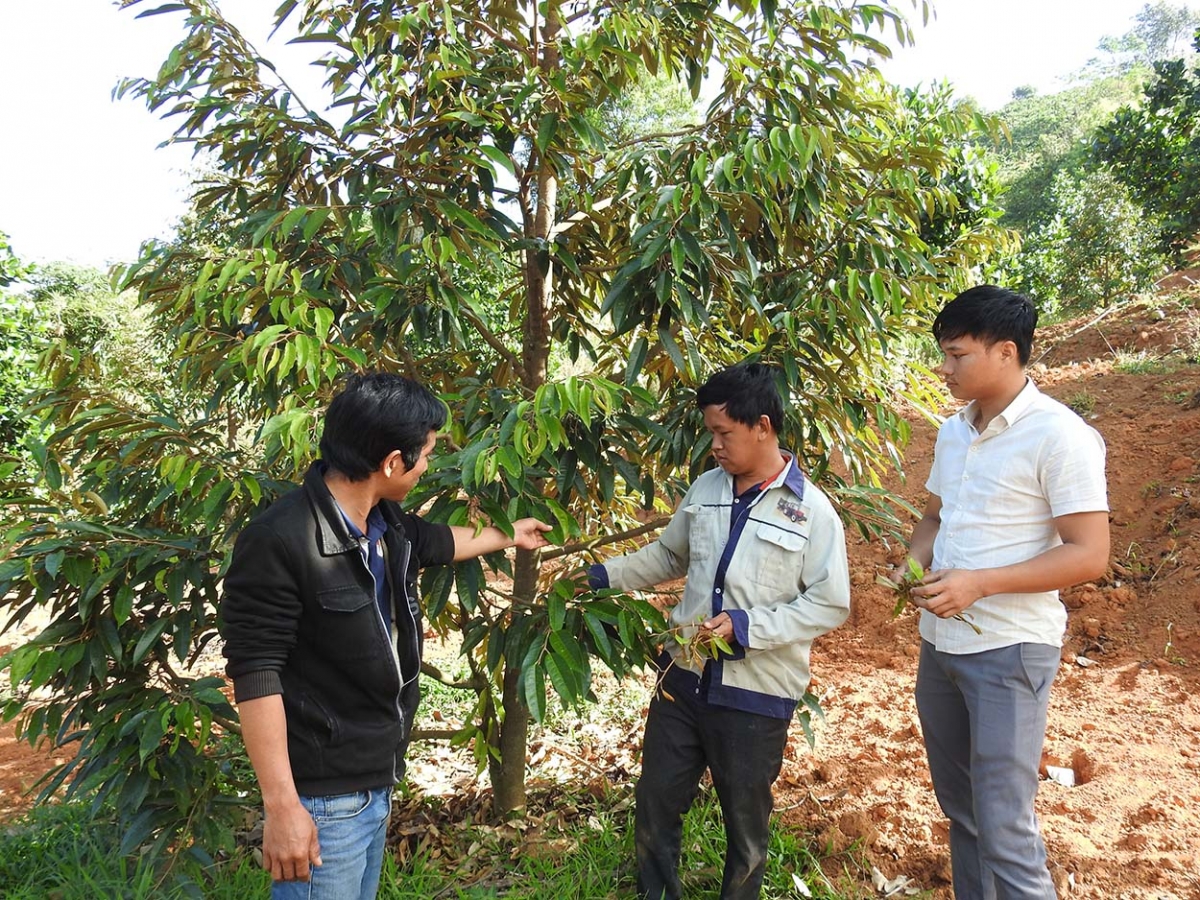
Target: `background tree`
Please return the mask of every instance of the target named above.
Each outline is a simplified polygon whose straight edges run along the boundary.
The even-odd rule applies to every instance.
[[[1079,178],[1089,166],[1091,137],[1097,128],[1109,121],[1119,108],[1136,100],[1144,82],[1144,70],[1139,69],[1118,75],[1111,75],[1079,84],[1053,94],[1017,96],[997,113],[1008,132],[993,145],[999,162],[999,177],[1005,191],[1000,202],[1004,209],[1003,224],[1023,231],[1052,217],[1051,188],[1060,172]]]
[[[107,276],[99,270],[66,262],[52,262],[38,267],[27,279],[28,285],[25,295],[35,306],[45,331],[45,340],[78,357],[88,382],[79,387],[100,394],[118,392],[135,396],[153,396],[171,392],[168,368],[168,349],[160,339],[147,311],[140,306],[135,292],[114,290]]]
[[[1181,59],[1155,63],[1155,78],[1146,88],[1140,106],[1125,106],[1105,125],[1098,130],[1094,142],[1094,154],[1150,213],[1161,222],[1160,238],[1163,249],[1177,253],[1193,240],[1200,229],[1200,206],[1195,202],[1200,193],[1200,64],[1189,65]],[[1200,50],[1200,28],[1195,34],[1195,47]]]
[[[1097,47],[1104,55],[1090,61],[1084,70],[1085,76],[1100,77],[1123,74],[1136,70],[1149,71],[1155,62],[1183,57],[1190,53],[1191,37],[1196,27],[1200,25],[1200,12],[1187,4],[1174,5],[1161,1],[1153,4],[1148,3],[1135,15],[1133,28],[1119,36],[1106,36],[1099,41]]]
[[[1051,187],[1049,203],[1053,213],[1026,231],[1020,252],[1005,263],[1006,283],[1034,299],[1042,313],[1056,315],[1106,305],[1123,296],[1146,290],[1166,271],[1166,262],[1157,249],[1157,230],[1121,183],[1106,172],[1090,172],[1078,177],[1059,171]]]
[[[27,395],[31,392],[35,379],[36,342],[39,329],[35,308],[31,300],[11,287],[27,276],[33,267],[21,263],[10,246],[7,235],[0,231],[0,445],[5,448],[5,454],[14,453],[28,426],[28,418],[24,408]],[[11,461],[1,463],[7,466]]]
[[[169,378],[163,370],[167,357],[134,293],[114,292],[106,276],[98,270],[70,263],[52,262],[37,266],[23,266],[14,258],[4,236],[0,235],[0,385],[0,430],[7,453],[19,454],[24,437],[39,417],[29,406],[35,391],[47,385],[38,365],[39,356],[52,346],[75,357],[79,391],[102,394],[113,389],[135,394],[156,394],[168,390]]]
[[[1193,9],[1186,3],[1175,5],[1162,0],[1153,4],[1147,3],[1135,16],[1135,26],[1129,34],[1143,49],[1141,61],[1147,64],[1183,58],[1193,52],[1192,39],[1196,29],[1200,27],[1200,10]]]
[[[512,580],[487,578],[477,563],[425,575],[425,602],[436,628],[461,630],[480,716],[463,734],[490,770],[499,812],[523,804],[526,736],[552,690],[568,705],[588,696],[593,658],[620,674],[645,662],[662,616],[635,598],[575,596],[576,554],[647,531],[643,517],[668,512],[683,486],[705,465],[708,448],[691,390],[716,368],[750,355],[779,364],[790,405],[785,436],[810,474],[831,489],[848,517],[869,533],[896,521],[877,480],[907,432],[890,404],[896,390],[921,400],[920,380],[891,349],[1005,239],[986,203],[975,203],[959,174],[986,121],[942,97],[909,104],[861,59],[888,52],[871,33],[885,27],[908,34],[893,9],[869,3],[676,6],[649,15],[639,3],[381,3],[286,0],[277,17],[322,52],[334,105],[305,104],[209,2],[189,0],[147,12],[185,11],[187,32],[154,79],[131,81],[124,90],[179,121],[176,140],[193,141],[217,174],[196,193],[198,220],[228,223],[224,241],[151,246],[124,274],[173,343],[174,405],[151,410],[119,397],[97,404],[73,391],[66,360],[53,360],[54,388],[44,400],[58,427],[42,446],[48,482],[28,487],[25,530],[0,581],[22,607],[50,606],[55,625],[9,663],[15,683],[49,690],[53,699],[24,725],[30,737],[82,735],[76,785],[103,785],[131,809],[170,810],[179,771],[214,787],[198,806],[213,823],[223,757],[199,752],[211,723],[236,730],[221,695],[177,671],[211,640],[213,608],[232,533],[310,459],[316,419],[344,370],[369,366],[406,372],[432,384],[452,407],[449,448],[422,483],[427,515],[457,524],[481,514],[502,528],[525,514],[553,520],[563,550],[489,560]],[[702,114],[651,134],[596,113],[644,81],[646,72],[697,94],[706,72],[721,80]],[[98,494],[104,511],[76,501],[81,489]]]

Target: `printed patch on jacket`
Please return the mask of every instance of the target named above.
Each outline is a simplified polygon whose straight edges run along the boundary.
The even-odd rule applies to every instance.
[[[800,504],[789,500],[785,497],[779,499],[777,507],[788,520],[795,524],[805,521],[806,516],[801,507]]]

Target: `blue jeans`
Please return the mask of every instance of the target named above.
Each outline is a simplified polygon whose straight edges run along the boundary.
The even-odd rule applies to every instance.
[[[956,655],[937,651],[927,642],[922,643],[915,693],[935,794],[950,823],[950,847],[955,900],[1053,900],[1056,896],[1034,810],[1050,687],[1060,663],[1060,648],[1027,642],[980,653]]]
[[[391,789],[387,788],[331,796],[301,797],[301,802],[312,816],[317,826],[322,866],[312,867],[309,882],[273,882],[271,900],[375,900],[380,878],[390,806]]]

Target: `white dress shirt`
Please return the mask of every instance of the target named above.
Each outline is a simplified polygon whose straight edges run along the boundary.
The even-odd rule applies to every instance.
[[[933,550],[933,569],[979,569],[1023,563],[1062,543],[1053,520],[1063,515],[1108,510],[1105,474],[1105,445],[1099,433],[1067,407],[1041,393],[1029,379],[1017,397],[979,433],[973,424],[978,408],[974,401],[944,422],[939,431],[927,489],[942,500],[941,519]],[[940,651],[959,654],[980,652],[1026,642],[1061,646],[1067,615],[1056,590],[1043,592],[996,594],[978,600],[963,613],[983,632],[978,634],[967,624],[921,611],[920,634]]]

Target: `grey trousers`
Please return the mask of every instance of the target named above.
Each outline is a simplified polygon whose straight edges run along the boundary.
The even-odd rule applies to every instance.
[[[955,900],[1054,900],[1056,896],[1034,810],[1050,688],[1060,661],[1059,647],[1027,643],[971,654],[951,654],[936,651],[927,641],[922,643],[915,695],[937,801],[950,821],[950,846]]]

